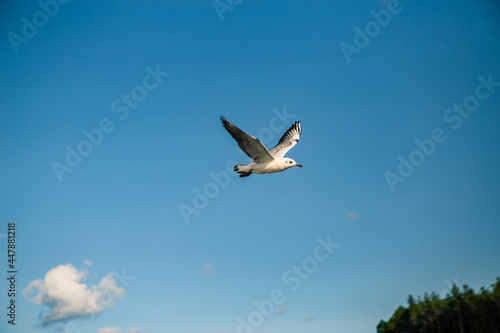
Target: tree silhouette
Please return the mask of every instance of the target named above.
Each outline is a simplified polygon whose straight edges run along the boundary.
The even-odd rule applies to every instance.
[[[377,333],[500,333],[500,278],[496,277],[496,283],[491,285],[491,290],[483,288],[477,293],[467,285],[463,285],[462,290],[454,283],[448,295],[442,299],[434,293],[425,293],[422,300],[419,296],[416,301],[413,296],[409,295],[407,308],[399,306],[388,321],[381,320],[377,326]]]

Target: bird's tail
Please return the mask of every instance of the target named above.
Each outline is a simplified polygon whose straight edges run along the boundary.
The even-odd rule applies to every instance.
[[[250,166],[248,165],[242,165],[238,164],[233,167],[234,172],[236,172],[241,175],[239,176],[241,177],[245,177],[250,175],[252,170]]]

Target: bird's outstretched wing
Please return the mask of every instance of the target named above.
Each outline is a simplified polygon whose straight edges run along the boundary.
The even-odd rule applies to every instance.
[[[255,162],[268,162],[274,159],[273,157],[261,141],[245,132],[241,130],[226,119],[225,117],[221,116],[220,118],[222,123],[224,127],[236,141],[241,150],[250,158]]]
[[[274,157],[283,157],[292,147],[296,145],[301,135],[301,126],[299,120],[292,125],[282,137],[276,146],[270,150],[270,154]]]

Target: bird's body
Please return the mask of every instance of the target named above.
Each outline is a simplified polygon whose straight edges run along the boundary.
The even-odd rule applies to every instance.
[[[294,166],[303,167],[294,160],[283,156],[299,141],[301,133],[301,127],[300,122],[295,122],[283,136],[275,147],[268,151],[261,141],[245,132],[241,130],[223,117],[221,117],[222,124],[231,135],[237,142],[241,150],[252,159],[252,163],[248,165],[243,165],[239,164],[234,166],[234,171],[240,174],[240,177],[246,177],[253,173],[259,174],[263,174],[280,172]]]
[[[270,173],[274,173],[283,171],[290,167],[289,163],[296,163],[289,161],[287,161],[292,159],[282,158],[275,158],[269,162],[254,162],[248,165],[241,165],[239,164],[234,167],[234,171],[242,174],[250,172],[251,173],[261,174]],[[298,165],[290,165],[292,166],[296,166]]]

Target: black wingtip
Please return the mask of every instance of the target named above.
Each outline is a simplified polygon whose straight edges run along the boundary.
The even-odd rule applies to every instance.
[[[295,123],[291,125],[290,129],[288,130],[298,130],[299,127],[301,129],[300,121],[295,121]]]
[[[300,121],[296,121],[295,125],[296,127],[297,128],[298,128],[301,133],[301,125]]]
[[[223,116],[221,115],[220,118],[221,122],[225,128],[227,121],[227,119]]]

